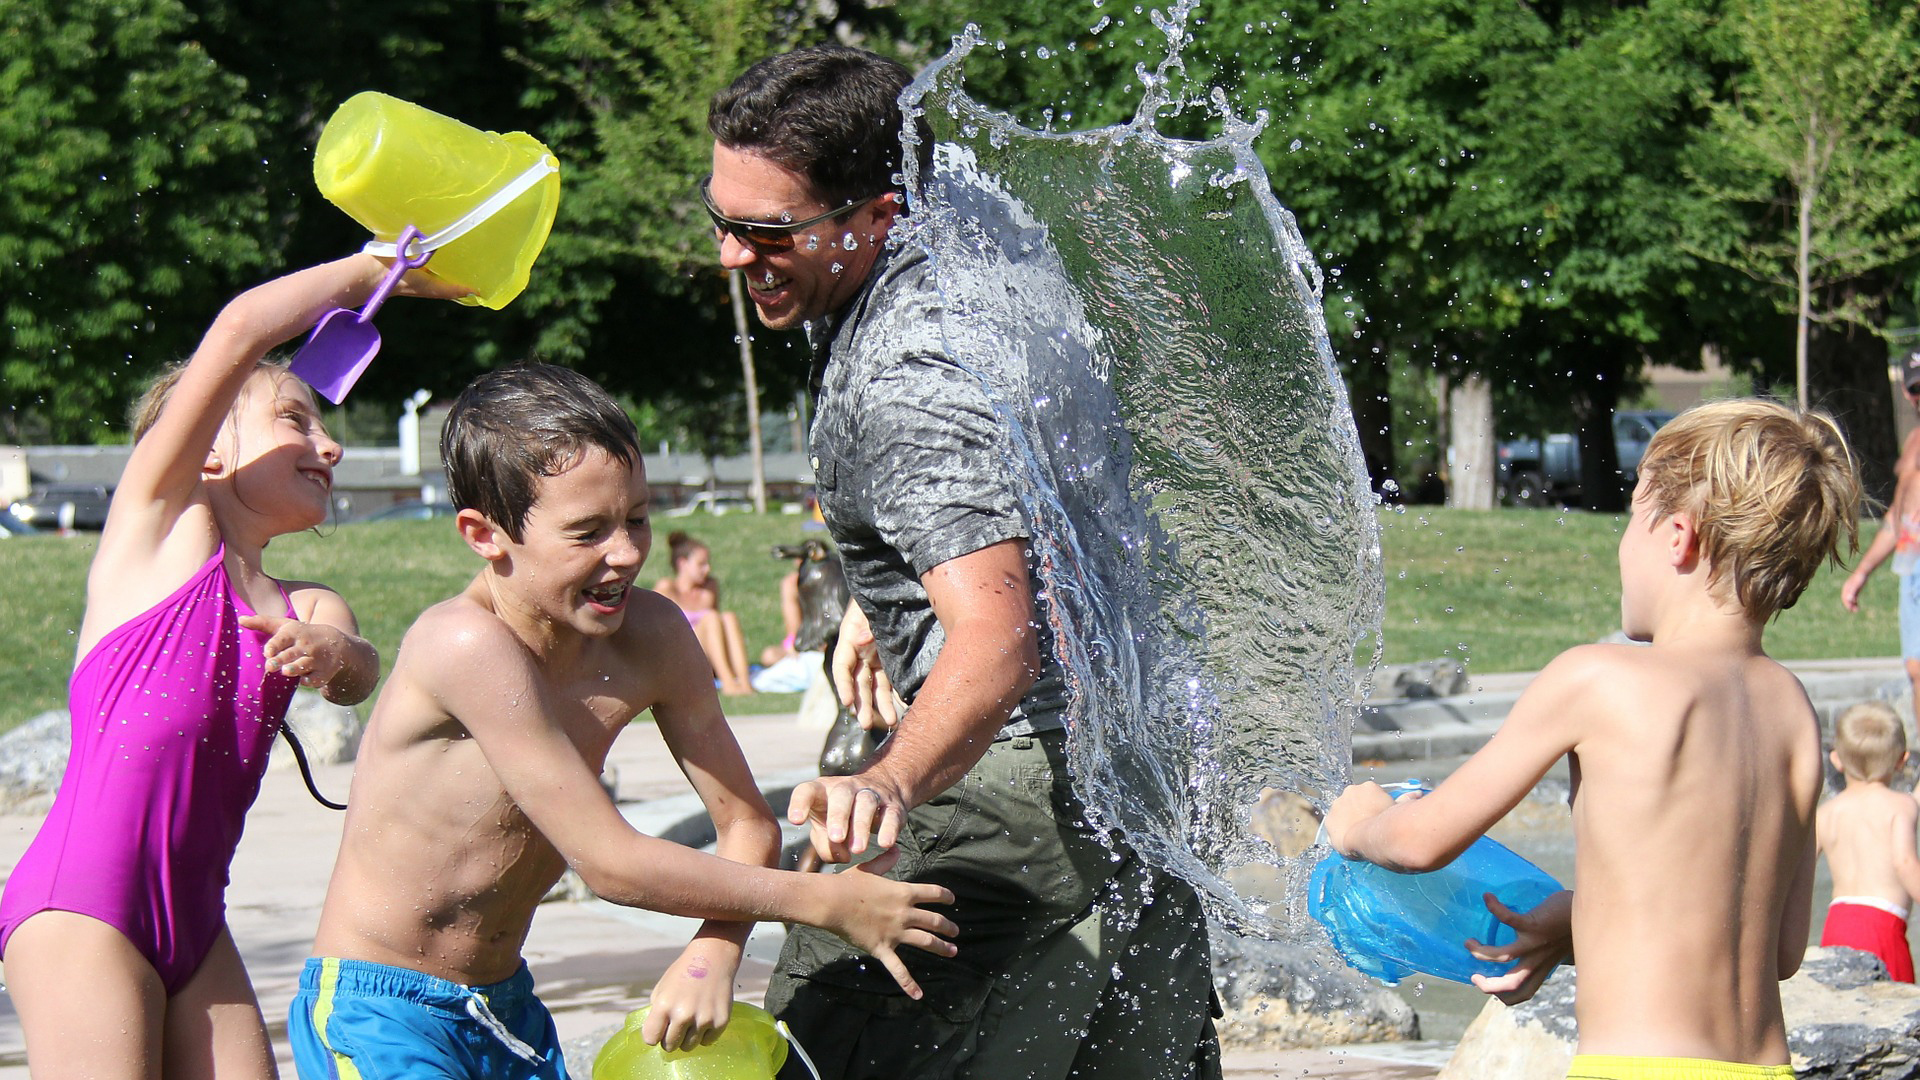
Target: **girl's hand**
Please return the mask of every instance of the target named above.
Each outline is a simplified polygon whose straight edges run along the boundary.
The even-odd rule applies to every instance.
[[[371,648],[366,642],[332,626],[273,615],[247,615],[239,619],[242,626],[270,636],[263,648],[266,670],[297,678],[308,688],[325,689],[354,667],[361,650]]]
[[[821,878],[835,891],[826,919],[821,925],[877,958],[911,999],[920,999],[924,993],[897,954],[896,946],[907,945],[945,957],[957,955],[957,946],[945,939],[958,934],[958,927],[949,919],[920,905],[952,905],[955,896],[943,887],[928,884],[896,882],[881,876],[899,857],[897,847],[870,861]]]
[[[731,1015],[734,981],[741,950],[730,943],[696,938],[663,974],[653,989],[649,1011],[641,1032],[644,1041],[670,1051],[688,1050],[714,1042],[726,1027]]]

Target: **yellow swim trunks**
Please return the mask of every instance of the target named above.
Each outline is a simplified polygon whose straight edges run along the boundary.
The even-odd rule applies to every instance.
[[[1571,1064],[1566,1080],[1793,1080],[1794,1072],[1791,1065],[1758,1065],[1702,1059],[1596,1055],[1576,1055]]]

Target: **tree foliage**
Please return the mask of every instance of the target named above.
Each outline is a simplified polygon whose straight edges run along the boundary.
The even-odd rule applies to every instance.
[[[1885,290],[1858,288],[1864,281],[1920,254],[1920,213],[1914,209],[1914,192],[1920,189],[1920,107],[1914,33],[1920,10],[1907,5],[1895,19],[1882,19],[1868,0],[1743,0],[1732,7],[1728,27],[1747,66],[1715,103],[1690,173],[1704,195],[1688,247],[1769,286],[1781,310],[1797,315],[1798,383],[1806,401],[1807,323],[1845,323],[1874,328],[1884,324]]]

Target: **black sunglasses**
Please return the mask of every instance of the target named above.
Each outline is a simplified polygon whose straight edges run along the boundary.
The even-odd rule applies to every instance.
[[[709,190],[710,176],[699,182],[699,194],[717,232],[731,235],[759,254],[778,254],[790,251],[795,247],[800,232],[822,222],[847,215],[887,193],[877,193],[807,219],[793,222],[763,222],[732,218],[722,214],[712,201]]]

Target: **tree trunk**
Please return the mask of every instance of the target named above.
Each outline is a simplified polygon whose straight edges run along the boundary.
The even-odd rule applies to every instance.
[[[1619,405],[1620,392],[1625,378],[1625,365],[1615,358],[1608,357],[1580,370],[1591,370],[1597,376],[1575,400],[1579,442],[1581,502],[1588,510],[1613,513],[1626,510],[1630,499],[1630,490],[1621,473],[1613,427],[1613,415]]]
[[[1809,402],[1809,385],[1808,342],[1811,319],[1810,272],[1812,215],[1818,188],[1816,163],[1817,143],[1811,128],[1806,138],[1806,179],[1800,185],[1798,204],[1798,243],[1795,263],[1797,283],[1796,364],[1797,401],[1801,411],[1807,409]]]
[[[729,274],[729,288],[743,374],[748,420],[752,472],[749,494],[757,514],[766,514],[766,490],[764,456],[757,385],[741,272],[733,269]]]
[[[1389,371],[1384,343],[1376,340],[1348,366],[1350,403],[1365,464],[1373,490],[1391,501],[1399,501],[1399,494],[1384,487],[1385,481],[1394,480],[1397,491],[1403,493],[1409,481],[1398,474],[1393,442]]]
[[[1899,453],[1887,369],[1886,342],[1870,329],[1850,324],[1819,326],[1810,343],[1811,369],[1821,390],[1816,404],[1830,412],[1846,435],[1860,469],[1867,495],[1883,503],[1891,497],[1895,477],[1893,467]]]
[[[1449,506],[1488,510],[1495,506],[1495,443],[1491,385],[1484,376],[1476,372],[1456,381],[1449,391],[1449,449],[1450,467]]]

